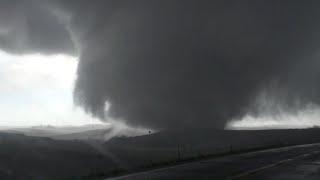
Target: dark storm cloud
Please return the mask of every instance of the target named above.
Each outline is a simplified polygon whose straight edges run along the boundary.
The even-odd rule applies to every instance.
[[[308,84],[311,78],[318,77],[307,72],[297,64],[308,64],[305,68],[312,68],[318,57],[312,57],[319,48],[318,44],[319,40],[319,5],[316,1],[304,3],[296,1],[155,1],[96,1],[86,4],[75,10],[75,17],[73,26],[82,33],[80,38],[83,46],[75,93],[78,103],[88,111],[102,118],[104,117],[104,105],[105,101],[111,102],[110,116],[126,120],[129,124],[147,126],[157,128],[171,128],[205,126],[222,128],[227,120],[242,115],[247,111],[247,107],[260,89],[271,81],[276,80],[283,86],[287,87],[288,93],[312,100],[308,93],[311,88],[301,88],[301,83],[314,87],[315,80]],[[297,70],[301,70],[297,75],[293,75]],[[301,78],[293,80],[289,78]]]
[[[71,18],[70,27],[80,49],[81,53],[75,89],[75,101],[90,113],[103,119],[105,118],[105,101],[110,102],[109,116],[127,121],[130,125],[156,128],[207,127],[222,128],[228,120],[243,115],[260,90],[266,87],[272,82],[277,82],[277,88],[281,89],[290,97],[301,98],[306,102],[318,103],[319,57],[319,29],[320,5],[317,0],[304,2],[291,0],[276,1],[250,0],[239,1],[179,0],[112,0],[104,1],[94,0],[88,1],[76,0],[64,1],[52,0],[51,5],[69,14]]]
[[[50,54],[65,52],[64,53],[74,54],[75,52],[67,27],[62,20],[57,17],[49,8],[46,1],[32,0],[0,0],[0,48],[9,52],[22,54],[27,53],[38,53],[38,52]]]

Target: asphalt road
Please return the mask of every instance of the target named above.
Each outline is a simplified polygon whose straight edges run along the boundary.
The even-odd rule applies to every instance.
[[[267,179],[278,180],[276,179],[285,180],[314,180],[320,180],[320,144],[310,144],[308,145],[304,145],[281,148],[254,152],[228,156],[195,162],[142,172],[108,179],[140,180],[179,179],[212,179],[216,180],[225,179],[255,179],[262,180]]]

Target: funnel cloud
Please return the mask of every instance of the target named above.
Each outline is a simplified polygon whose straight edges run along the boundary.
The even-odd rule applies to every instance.
[[[13,52],[26,52],[30,51],[72,53],[77,46],[80,57],[74,93],[75,103],[81,106],[89,113],[103,120],[109,117],[123,121],[132,126],[145,127],[157,129],[169,129],[202,127],[223,128],[229,120],[240,118],[250,111],[257,95],[271,89],[272,93],[282,97],[281,102],[286,107],[295,109],[297,98],[301,105],[310,103],[319,104],[319,79],[320,21],[320,2],[311,0],[306,2],[287,0],[281,1],[249,0],[242,1],[176,0],[117,0],[67,1],[49,0],[39,6],[40,1],[32,1],[41,13],[43,9],[58,10],[65,13],[65,17],[58,17],[51,19],[53,15],[42,16],[36,24],[45,23],[49,29],[42,29],[32,26],[35,40],[23,41],[29,46],[15,44],[17,36],[11,36],[10,25],[0,23],[0,47]],[[68,19],[67,24],[59,23],[59,19]],[[47,37],[44,42],[37,42],[37,38]],[[26,11],[27,16],[34,16],[34,12]],[[107,112],[105,106],[106,102],[111,104]]]

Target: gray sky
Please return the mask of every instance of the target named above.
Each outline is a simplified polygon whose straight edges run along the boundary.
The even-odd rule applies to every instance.
[[[76,70],[78,62],[75,57],[60,54],[52,55],[31,54],[27,55],[15,55],[0,51],[0,100],[0,111],[1,117],[0,126],[19,126],[52,125],[62,126],[67,125],[80,125],[92,123],[101,123],[101,122],[85,114],[82,109],[73,106],[72,95],[73,86],[75,79]]]
[[[320,69],[319,57],[320,47],[319,2],[311,0],[307,2],[288,0],[281,1],[249,0],[240,1],[178,0],[139,0],[135,1],[125,0],[76,0],[65,1],[61,0],[2,0],[0,4],[0,64],[1,94],[0,111],[7,120],[2,121],[3,125],[14,124],[81,124],[87,122],[112,119],[125,122],[131,126],[160,129],[204,127],[223,128],[229,121],[240,120],[250,125],[275,121],[288,128],[296,124],[281,117],[295,117],[300,127],[318,123],[315,115],[308,118],[300,118],[306,112],[317,112],[320,101],[319,85]],[[106,112],[106,102],[111,105]],[[73,108],[73,100],[78,108]]]

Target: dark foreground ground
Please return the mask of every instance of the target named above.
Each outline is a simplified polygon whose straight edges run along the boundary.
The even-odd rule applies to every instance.
[[[201,161],[200,165],[194,166],[186,166],[186,170],[182,171],[179,169],[174,173],[165,173],[165,179],[179,175],[186,176],[189,172],[192,178],[192,171],[196,179],[207,177],[207,172],[219,172],[213,175],[222,178],[237,175],[244,172],[303,154],[315,152],[318,146],[304,146],[301,148],[292,148],[286,149],[287,153],[282,150],[276,150],[258,157],[254,153],[250,155],[232,156],[233,158],[229,159],[229,155],[270,148],[275,148],[303,144],[320,143],[320,130],[317,128],[304,130],[275,130],[253,131],[231,131],[204,129],[195,131],[191,130],[184,130],[173,132],[162,132],[149,135],[128,138],[124,137],[114,138],[107,142],[94,140],[56,140],[49,138],[25,136],[24,135],[5,133],[0,133],[0,179],[82,179],[103,179],[109,177],[113,177],[155,169],[164,168],[186,163]],[[219,161],[207,159],[217,158],[223,156],[226,158]],[[206,159],[210,162],[217,162],[212,164],[202,162]],[[162,178],[162,175],[156,174],[155,178]]]
[[[210,160],[204,160],[180,165],[157,169],[150,171],[142,172],[110,179],[117,180],[115,179],[142,180],[183,179],[232,179],[277,180],[316,180],[320,179],[320,144],[312,144],[310,145],[304,145],[281,148],[267,150],[241,154],[237,155],[232,155],[219,158],[215,158]]]

